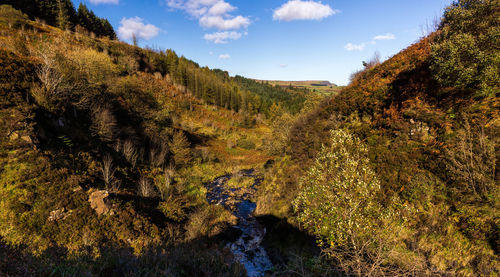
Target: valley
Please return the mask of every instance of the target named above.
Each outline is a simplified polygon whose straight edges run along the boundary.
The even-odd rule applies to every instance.
[[[348,86],[339,86],[327,81],[281,81],[257,80],[201,65],[173,50],[139,46],[141,37],[132,36],[131,43],[118,39],[128,21],[124,17],[117,35],[107,19],[98,16],[83,3],[76,10],[71,0],[5,1],[0,6],[0,276],[497,276],[500,271],[499,248],[500,238],[499,225],[500,65],[498,42],[500,19],[498,0],[457,0],[445,10],[436,29],[386,60],[362,61],[363,68],[351,74]],[[190,15],[206,25],[206,16],[236,9],[221,0]],[[170,9],[184,11],[199,2],[167,2]],[[357,47],[345,47],[357,50],[394,38],[389,34]],[[132,17],[132,25],[155,31],[148,23]],[[325,5],[318,2],[295,0],[283,5]],[[252,36],[220,33],[234,40]],[[230,55],[221,55],[218,62],[230,62]],[[227,42],[219,38],[217,47],[226,47]]]

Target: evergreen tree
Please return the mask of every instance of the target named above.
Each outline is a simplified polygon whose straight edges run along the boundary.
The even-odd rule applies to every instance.
[[[70,20],[69,15],[65,8],[65,6],[62,0],[58,0],[57,6],[58,10],[57,15],[57,21],[58,27],[64,30],[65,29],[69,28],[70,24]]]
[[[81,3],[80,4],[78,10],[78,24],[88,30],[90,29],[90,13],[88,9],[85,4]]]

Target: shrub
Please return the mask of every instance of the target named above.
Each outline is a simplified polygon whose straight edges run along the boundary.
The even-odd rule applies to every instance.
[[[189,221],[186,227],[186,238],[190,240],[207,236],[212,236],[217,234],[221,232],[225,226],[224,222],[225,223],[233,216],[222,207],[217,205],[211,205],[207,207],[201,207],[194,213],[190,215]]]
[[[165,200],[170,193],[173,188],[173,184],[175,180],[175,171],[174,166],[170,165],[166,168],[164,168],[162,174],[155,176],[154,183],[156,187],[159,192],[162,199]]]
[[[384,230],[388,230],[391,223],[389,219],[395,216],[390,208],[384,208],[377,200],[377,195],[380,191],[380,183],[369,165],[368,152],[367,147],[357,138],[345,130],[335,130],[330,132],[330,146],[323,146],[314,163],[300,182],[301,190],[298,196],[293,202],[294,209],[297,213],[297,220],[304,228],[318,237],[320,246],[333,258],[339,262],[341,267],[346,271],[360,276],[367,275],[373,269],[379,270],[380,265],[386,262],[387,248]]]
[[[272,155],[285,155],[286,150],[289,140],[294,121],[294,119],[291,115],[287,113],[283,113],[282,115],[276,116],[271,125],[272,131],[269,138],[266,141],[264,146],[268,153]]]
[[[471,193],[475,196],[481,199],[488,199],[488,195],[498,187],[495,182],[495,175],[497,162],[495,152],[495,143],[486,135],[484,126],[471,126],[469,120],[465,118],[463,129],[459,130],[455,139],[454,145],[448,149],[446,153],[447,161],[446,168],[449,170],[450,178],[457,184],[455,185],[467,194]]]
[[[251,150],[255,149],[256,146],[255,143],[249,140],[245,139],[242,139],[237,142],[237,146],[247,150]]]
[[[498,40],[500,33],[500,12],[498,0],[460,0],[450,6],[445,12],[436,41],[432,44],[431,63],[431,68],[437,81],[446,86],[451,86],[463,89],[476,89],[480,91],[475,96],[484,96],[493,95],[498,92],[498,81],[500,77],[500,53],[498,49]]]
[[[72,70],[76,70],[76,72],[79,72],[82,76],[86,78],[89,84],[94,85],[100,84],[106,81],[111,77],[118,73],[118,68],[113,62],[111,58],[106,54],[92,49],[76,49],[73,51],[71,51],[66,55],[71,62],[74,67]]]
[[[173,154],[173,158],[176,166],[181,166],[187,164],[190,160],[191,159],[190,154],[190,144],[183,132],[178,131],[174,133],[170,147],[171,151]]]

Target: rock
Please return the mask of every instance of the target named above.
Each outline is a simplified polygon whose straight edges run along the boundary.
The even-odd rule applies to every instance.
[[[89,196],[89,200],[92,209],[94,209],[98,215],[106,214],[111,212],[111,204],[109,203],[109,199],[106,198],[109,196],[109,192],[105,190],[98,190],[96,191],[91,191]]]
[[[74,192],[78,192],[83,190],[84,189],[80,186],[78,185],[71,190]]]
[[[66,212],[65,208],[64,207],[62,208],[57,210],[51,211],[49,217],[48,216],[48,221],[53,222],[66,219],[70,214],[70,212]]]
[[[33,141],[30,136],[26,135],[20,135],[19,133],[15,132],[13,132],[10,136],[9,138],[12,140],[20,139],[27,142],[27,143],[32,144],[33,144]]]

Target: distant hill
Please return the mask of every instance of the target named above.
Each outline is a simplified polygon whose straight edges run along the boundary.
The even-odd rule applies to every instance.
[[[291,86],[289,85],[296,86],[338,86],[328,81],[309,80],[303,81],[289,81],[269,80],[257,80],[255,81],[262,82],[267,82],[271,84],[283,86]]]
[[[269,80],[254,80],[258,82],[270,84],[274,86],[287,87],[304,88],[322,93],[328,94],[332,94],[336,93],[340,91],[341,87],[335,84],[328,81],[317,80],[295,81],[291,81]]]

